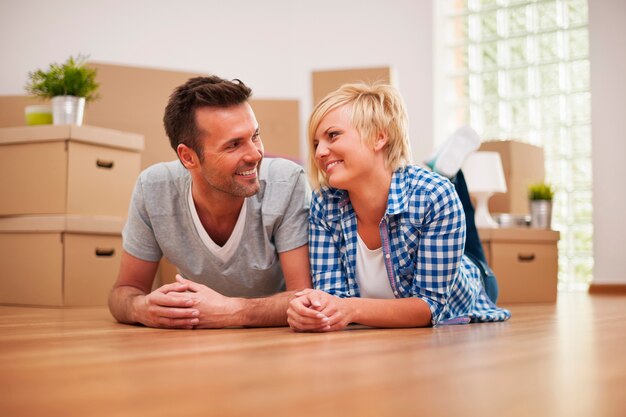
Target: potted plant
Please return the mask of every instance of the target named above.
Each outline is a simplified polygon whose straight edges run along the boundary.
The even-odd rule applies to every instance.
[[[545,182],[539,182],[541,183],[530,184],[528,190],[528,196],[530,204],[531,220],[531,226],[535,228],[544,228],[549,229],[551,228],[552,206],[552,202],[554,195],[554,191],[551,185]]]
[[[35,96],[52,100],[53,124],[74,124],[81,125],[82,121],[85,103],[97,99],[97,92],[99,85],[95,79],[97,70],[85,66],[87,56],[79,55],[75,58],[70,56],[67,61],[61,64],[52,63],[46,72],[40,69],[29,73],[29,80],[26,85],[27,92]]]

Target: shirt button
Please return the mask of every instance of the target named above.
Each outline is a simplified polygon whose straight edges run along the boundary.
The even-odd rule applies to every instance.
[[[385,257],[387,259],[391,258],[390,257],[390,254],[386,254]]]

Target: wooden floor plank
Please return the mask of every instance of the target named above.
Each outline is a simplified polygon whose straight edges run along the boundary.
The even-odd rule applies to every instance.
[[[479,416],[626,416],[626,403],[622,398],[626,385],[626,360],[623,355],[626,338],[626,297],[561,293],[557,304],[510,305],[513,317],[509,322],[419,329],[380,330],[357,327],[333,334],[297,334],[286,328],[177,331],[152,329],[117,324],[103,308],[45,309],[3,306],[0,310],[0,416],[244,416]]]

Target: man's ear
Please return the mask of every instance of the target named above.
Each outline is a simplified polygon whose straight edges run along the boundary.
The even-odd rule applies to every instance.
[[[377,134],[377,135],[376,139],[374,143],[374,149],[375,151],[379,151],[383,149],[386,145],[388,142],[388,135],[386,131],[382,131]]]
[[[195,151],[184,144],[179,144],[177,147],[177,153],[180,160],[185,167],[185,168],[190,169],[195,167],[199,165],[199,160],[198,156]]]

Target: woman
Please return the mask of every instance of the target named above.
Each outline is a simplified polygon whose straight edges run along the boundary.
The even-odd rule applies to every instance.
[[[339,331],[352,322],[377,327],[415,327],[476,321],[499,321],[509,319],[510,313],[495,306],[487,296],[482,285],[479,268],[463,254],[466,235],[463,208],[453,185],[448,179],[409,163],[410,157],[406,112],[399,93],[389,85],[352,84],[343,86],[323,99],[315,108],[309,121],[310,177],[314,190],[310,213],[309,250],[314,289],[298,292],[288,308],[288,322],[297,331]]]

